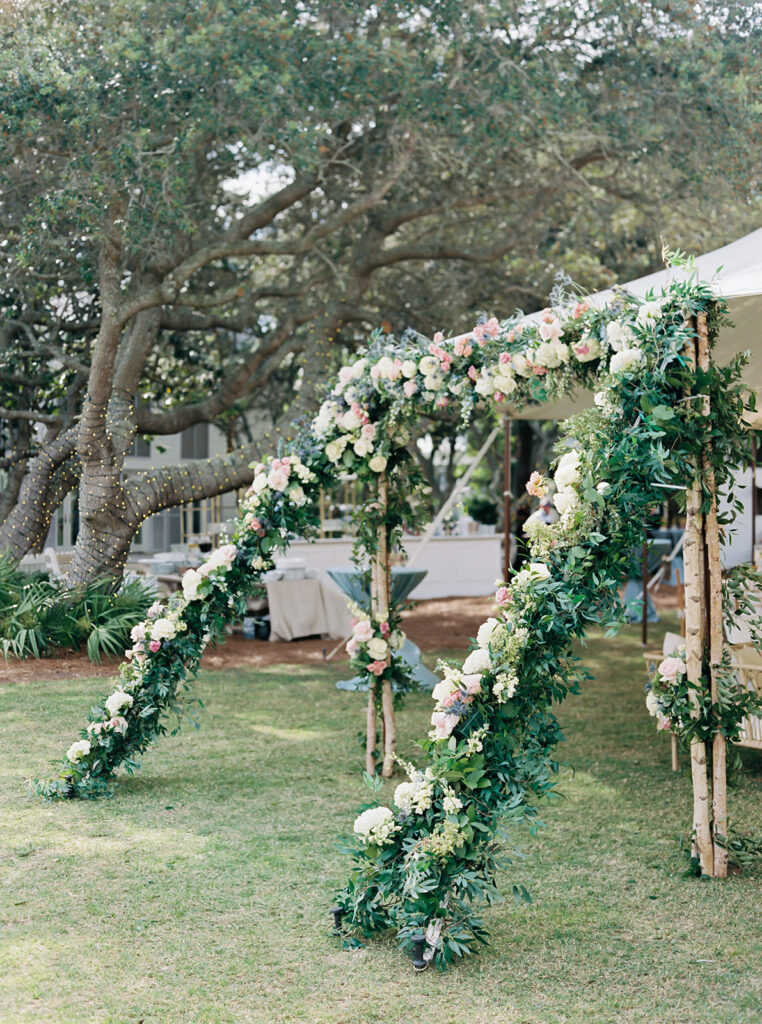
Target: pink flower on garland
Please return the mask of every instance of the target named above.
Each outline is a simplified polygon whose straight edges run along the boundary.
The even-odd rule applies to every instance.
[[[382,675],[387,666],[387,662],[385,661],[376,660],[368,664],[367,670],[378,677]]]

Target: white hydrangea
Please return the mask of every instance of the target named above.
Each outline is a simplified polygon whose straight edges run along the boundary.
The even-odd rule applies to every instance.
[[[89,740],[80,740],[72,743],[67,752],[66,756],[70,763],[75,764],[90,753],[91,748],[91,744]]]
[[[401,783],[395,788],[394,801],[395,805],[406,814],[416,813],[421,814],[428,810],[433,800],[434,783],[422,773],[413,771],[411,781]]]
[[[606,332],[607,342],[613,351],[618,352],[625,350],[633,346],[635,342],[635,338],[632,331],[629,326],[624,325],[617,321],[612,321],[607,325]]]
[[[117,716],[124,708],[128,708],[132,706],[134,701],[134,697],[122,689],[118,689],[109,696],[105,702],[106,709],[112,717]]]
[[[397,828],[392,810],[385,807],[375,807],[362,812],[356,819],[354,823],[354,832],[361,837],[365,843],[374,843],[381,846],[392,841],[392,837]]]

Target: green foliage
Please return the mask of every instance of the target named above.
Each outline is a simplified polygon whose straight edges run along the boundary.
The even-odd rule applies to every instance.
[[[4,656],[38,658],[58,650],[79,650],[84,644],[91,661],[100,662],[104,654],[112,656],[121,655],[129,643],[130,630],[143,619],[155,595],[153,590],[137,579],[124,584],[116,592],[111,582],[100,582],[69,590],[56,583],[39,579],[35,580],[14,568],[7,559],[0,562],[0,631]]]

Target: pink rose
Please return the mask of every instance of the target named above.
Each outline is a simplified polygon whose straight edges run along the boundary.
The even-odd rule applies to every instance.
[[[115,716],[108,721],[105,725],[109,728],[124,735],[126,733],[128,726],[127,720],[121,716]]]
[[[498,588],[495,594],[495,600],[498,605],[503,606],[510,603],[511,597],[509,589],[504,586],[499,588]]]
[[[674,683],[678,674],[683,675],[687,672],[687,667],[685,661],[680,658],[671,657],[667,657],[659,665],[657,671],[660,677],[665,681],[670,683]]]
[[[343,366],[339,371],[339,379],[341,383],[345,385],[349,383],[353,378],[353,372],[351,366]]]
[[[431,723],[434,727],[437,739],[443,739],[449,737],[459,720],[459,716],[442,712],[434,712],[431,717]]]
[[[365,440],[374,441],[376,434],[376,426],[369,422],[365,423],[361,429],[361,435]]]
[[[353,638],[359,643],[367,643],[373,636],[373,629],[369,621],[365,620],[360,620],[353,628]]]
[[[471,364],[467,372],[468,377],[473,381],[477,380],[479,375],[477,370],[475,366]]]
[[[417,390],[417,385],[415,381],[411,379],[404,382],[403,389],[405,394],[407,398],[411,398]]]
[[[387,637],[390,633],[390,627],[388,622],[382,622],[379,627],[381,632],[382,636]]]
[[[161,649],[161,642],[158,640],[151,640],[149,644],[149,649],[155,653]]]
[[[346,645],[346,652],[350,657],[354,657],[356,653],[358,648],[358,644],[356,640],[353,636]]]
[[[444,335],[441,331],[437,331],[433,336],[433,340],[434,344],[440,344],[444,339]]]
[[[573,309],[572,313],[572,317],[576,319],[583,315],[590,308],[589,303],[586,299],[584,301],[576,303]]]
[[[378,677],[382,675],[387,666],[387,662],[377,660],[368,664],[367,671],[377,676]]]

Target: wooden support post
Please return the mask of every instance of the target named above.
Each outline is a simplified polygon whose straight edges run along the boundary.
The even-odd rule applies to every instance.
[[[510,529],[511,519],[511,484],[512,436],[511,432],[512,422],[511,418],[508,414],[505,418],[504,431],[505,442],[504,457],[504,479],[503,483],[504,489],[504,549],[503,578],[504,582],[508,582],[510,577],[511,561],[510,553],[511,545]]]
[[[711,447],[706,445],[703,456],[704,479],[711,498],[710,507],[705,517],[705,544],[707,601],[711,691],[712,704],[716,706],[718,699],[718,677],[721,670],[723,640],[722,585],[720,544],[714,471],[711,462]],[[727,799],[726,766],[727,756],[725,735],[718,731],[713,738],[712,755],[712,788],[714,876],[727,877],[727,849],[724,843],[727,836]],[[708,333],[705,314],[699,314],[697,318],[698,362],[702,371],[708,371],[710,360]],[[710,410],[710,401],[707,395],[703,402],[704,414],[708,417]]]
[[[386,528],[382,525],[378,537],[377,551],[374,556],[371,568],[371,612],[374,619],[379,622],[388,621],[390,598],[390,567]],[[382,776],[388,778],[393,774],[396,739],[396,726],[394,710],[394,698],[391,680],[385,674],[381,678],[383,754]],[[376,720],[375,704],[378,682],[374,679],[369,688],[368,723],[368,744],[370,744],[371,714],[373,718],[373,742],[375,746]],[[378,482],[378,502],[380,509],[380,520],[384,523],[388,496],[388,482],[385,473],[381,473]],[[366,761],[372,760],[372,751],[369,746],[366,750]]]
[[[702,670],[706,628],[705,599],[705,559],[701,485],[700,480],[701,464],[693,466],[695,475],[686,492],[686,520],[684,550],[685,576],[685,626],[687,674],[690,681],[699,687]],[[714,874],[713,847],[710,820],[710,801],[705,742],[693,739],[690,746],[693,798],[694,854],[698,857],[702,872],[710,876]],[[684,351],[688,365],[695,368],[697,363],[695,342],[691,341]]]
[[[643,551],[642,580],[642,602],[641,641],[644,648],[647,646],[647,617],[648,595],[648,581],[649,577],[648,568],[648,539],[644,540]]]

